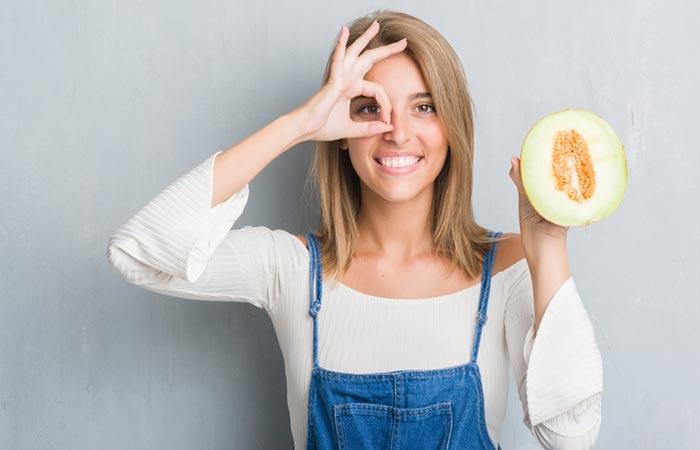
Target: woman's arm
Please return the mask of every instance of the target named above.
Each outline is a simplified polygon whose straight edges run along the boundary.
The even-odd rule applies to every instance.
[[[547,300],[547,304],[540,321],[538,334],[534,334],[535,318],[535,303],[532,272],[526,263],[522,269],[509,274],[505,288],[506,300],[504,322],[506,338],[511,366],[524,414],[523,421],[543,447],[547,449],[592,449],[597,439],[602,418],[601,407],[603,383],[603,372],[602,359],[596,343],[593,327],[572,278],[568,277]]]
[[[520,246],[527,262],[522,272],[514,274],[507,287],[504,323],[507,343],[511,364],[524,413],[524,422],[545,449],[588,449],[594,446],[601,423],[601,401],[603,385],[603,368],[592,325],[569,271],[566,242],[568,227],[549,222],[536,212],[522,187],[519,158],[512,157],[510,175],[517,189],[520,230]]]
[[[228,150],[222,152],[216,159],[214,165],[213,193],[211,206],[213,207],[224,201],[247,184],[273,160],[288,149],[305,140],[303,126],[305,120],[303,110],[298,108],[274,120],[261,129],[246,138]]]
[[[282,245],[288,238],[287,232],[260,227],[247,227],[231,230],[232,226],[241,214],[247,202],[249,185],[245,185],[223,202],[212,208],[213,164],[221,152],[217,152],[164,189],[114,232],[108,241],[107,256],[110,263],[127,282],[161,294],[190,299],[240,301],[250,303],[258,307],[269,309],[275,300],[270,290],[275,284],[277,273],[277,254],[287,248]]]
[[[533,330],[536,335],[539,326],[546,309],[555,292],[562,286],[565,281],[571,277],[568,260],[567,244],[565,236],[564,238],[541,241],[540,246],[534,256],[530,256],[527,261],[532,278],[533,288],[534,317]]]

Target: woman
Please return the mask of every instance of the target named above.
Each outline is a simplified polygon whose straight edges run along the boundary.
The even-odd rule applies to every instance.
[[[518,158],[512,159],[510,173],[519,195],[520,233],[493,233],[475,223],[471,204],[474,132],[470,93],[458,57],[444,38],[427,23],[403,13],[381,9],[342,28],[327,64],[321,89],[304,103],[227,150],[217,152],[161,192],[112,235],[108,247],[108,260],[128,282],[158,293],[191,299],[247,302],[264,309],[272,320],[284,357],[290,415],[295,448],[496,449],[505,412],[510,365],[516,381],[527,427],[545,448],[591,448],[596,440],[601,420],[602,364],[592,327],[567,266],[566,229],[546,221],[534,211],[521,188]],[[317,145],[311,171],[317,183],[321,210],[318,232],[296,236],[283,230],[249,226],[231,229],[247,203],[249,183],[275,157],[307,139]]]

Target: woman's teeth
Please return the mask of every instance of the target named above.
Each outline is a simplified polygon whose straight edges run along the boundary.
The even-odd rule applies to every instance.
[[[418,162],[422,158],[416,157],[392,157],[390,158],[378,158],[377,160],[381,165],[389,167],[393,167],[398,168],[410,166]]]

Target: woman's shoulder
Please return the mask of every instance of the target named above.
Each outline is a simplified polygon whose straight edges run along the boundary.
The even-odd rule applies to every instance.
[[[305,247],[307,247],[306,239],[304,235],[294,235],[302,244]]]
[[[230,231],[227,239],[224,244],[229,247],[229,251],[234,253],[237,258],[243,261],[248,260],[250,264],[255,264],[255,261],[263,261],[266,267],[274,273],[275,283],[281,286],[286,286],[299,276],[299,274],[307,270],[309,262],[308,251],[303,243],[291,232],[284,229],[260,225],[246,225]]]
[[[229,231],[225,244],[235,249],[241,257],[259,258],[264,257],[271,258],[278,264],[280,269],[297,267],[305,265],[307,256],[306,243],[297,239],[296,235],[284,229],[270,227],[263,225],[245,225]]]

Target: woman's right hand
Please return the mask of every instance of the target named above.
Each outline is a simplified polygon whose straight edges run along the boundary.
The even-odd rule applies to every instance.
[[[403,51],[406,46],[406,40],[402,39],[391,44],[368,50],[359,55],[380,28],[376,21],[346,49],[348,29],[344,24],[339,35],[332,58],[329,78],[326,84],[299,108],[304,124],[304,140],[329,141],[345,138],[366,137],[390,131],[394,128],[389,122],[391,107],[387,94],[380,84],[362,79],[374,63],[395,53]],[[359,96],[374,97],[381,109],[381,117],[383,121],[354,122],[350,116],[350,103],[353,98]]]

